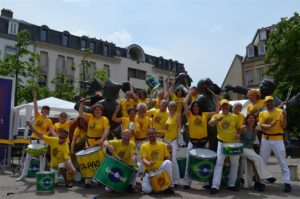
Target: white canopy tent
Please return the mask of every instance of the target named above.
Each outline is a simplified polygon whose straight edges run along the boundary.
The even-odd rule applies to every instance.
[[[50,113],[49,117],[54,118],[58,118],[58,117],[61,112],[65,112],[67,113],[69,118],[76,118],[78,115],[78,113],[74,108],[75,103],[63,100],[54,97],[51,97],[40,100],[37,101],[37,102],[39,110],[40,110],[42,106],[48,105],[50,108]],[[18,135],[18,129],[25,126],[25,121],[29,121],[33,118],[34,114],[33,107],[33,102],[30,103],[21,105],[13,108],[13,128],[12,135]],[[24,138],[27,138],[28,132],[28,130],[25,130],[24,134]]]
[[[247,107],[250,103],[250,100],[248,99],[244,99],[246,100],[237,100],[229,101],[230,105],[232,105],[232,106],[236,103],[238,102],[242,104],[242,108],[241,112],[246,118],[247,114]]]

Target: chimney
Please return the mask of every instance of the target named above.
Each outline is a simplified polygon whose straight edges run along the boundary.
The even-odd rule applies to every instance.
[[[13,12],[11,10],[3,8],[1,11],[1,16],[4,16],[9,18],[13,18]]]

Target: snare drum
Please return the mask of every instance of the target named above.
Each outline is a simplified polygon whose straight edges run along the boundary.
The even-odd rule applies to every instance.
[[[239,155],[243,153],[243,144],[241,143],[224,143],[222,146],[222,153],[225,155]]]
[[[208,149],[198,148],[194,148],[196,149],[192,149],[189,151],[188,162],[188,174],[191,179],[201,181],[210,181],[213,175],[214,169],[216,163],[217,155],[215,152]]]
[[[91,147],[85,150],[82,150],[78,152],[75,154],[76,156],[80,171],[83,177],[88,178],[89,178],[93,177],[105,155],[104,151],[98,146],[94,146],[96,147]]]
[[[32,156],[35,157],[39,157],[41,155],[45,154],[47,152],[47,148],[48,149],[46,145],[41,143],[36,143],[38,144],[31,143],[31,145],[30,143],[26,149],[26,152]]]
[[[117,192],[122,192],[126,191],[131,180],[134,175],[134,171],[133,167],[131,167],[120,161],[108,155],[106,155],[100,166],[94,176],[94,179],[99,182],[100,182],[106,186]]]
[[[150,183],[154,192],[160,192],[165,190],[170,187],[171,183],[170,177],[169,176],[167,172],[163,170],[156,172],[152,174],[150,174]]]
[[[37,177],[36,186],[37,189],[35,190],[38,192],[42,192],[46,193],[50,192],[54,192],[54,187],[55,181],[54,183],[55,176],[54,172],[46,171],[42,171],[44,172],[38,172],[36,173]]]

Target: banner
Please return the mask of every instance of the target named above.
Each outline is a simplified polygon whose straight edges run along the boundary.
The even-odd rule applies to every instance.
[[[12,128],[12,108],[14,105],[14,90],[15,85],[14,80],[13,78],[0,76],[0,144],[9,144],[10,142],[9,140],[13,138],[9,136]],[[7,150],[1,150],[0,155],[0,160],[4,159],[4,155],[7,155]]]

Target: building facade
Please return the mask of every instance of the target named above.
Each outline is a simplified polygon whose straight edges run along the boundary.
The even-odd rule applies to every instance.
[[[125,48],[119,47],[113,43],[99,39],[82,36],[73,35],[66,31],[61,31],[54,30],[45,25],[39,26],[20,20],[13,18],[13,12],[6,9],[2,9],[0,19],[0,41],[1,59],[4,59],[7,55],[16,53],[15,45],[18,32],[25,29],[29,31],[31,43],[29,48],[40,55],[40,60],[41,72],[45,78],[40,84],[47,86],[51,91],[55,91],[55,85],[51,81],[57,74],[62,74],[71,78],[76,86],[79,86],[80,81],[85,81],[92,80],[96,69],[102,69],[106,70],[109,78],[113,81],[118,83],[128,81],[137,89],[147,89],[146,81],[147,75],[154,76],[160,82],[160,86],[164,87],[165,79],[178,73],[185,71],[183,64],[173,60],[160,57],[153,56],[145,53],[141,46],[133,44]],[[92,54],[86,57],[92,66],[83,68],[80,61],[87,55],[85,51],[87,48],[91,50]]]

